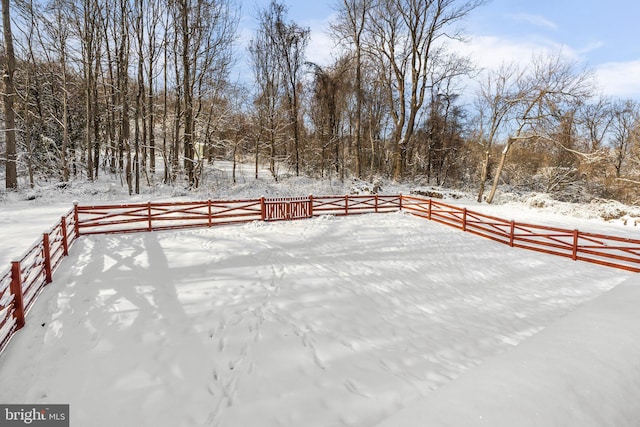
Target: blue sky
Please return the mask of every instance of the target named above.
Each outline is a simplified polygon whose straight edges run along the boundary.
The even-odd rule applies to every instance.
[[[565,56],[594,71],[602,92],[615,97],[640,99],[640,0],[494,0],[474,11],[463,25],[470,40],[466,45],[460,47],[461,51],[472,56],[482,67],[489,68],[497,66],[504,62],[526,63],[535,54],[561,50]],[[290,0],[285,2],[289,7],[289,18],[311,29],[311,41],[308,53],[309,60],[320,63],[330,63],[332,51],[336,51],[327,33],[328,23],[335,12],[333,6],[338,0]],[[241,29],[244,37],[250,38],[255,25],[255,10],[268,4],[270,0],[240,0],[242,5]]]

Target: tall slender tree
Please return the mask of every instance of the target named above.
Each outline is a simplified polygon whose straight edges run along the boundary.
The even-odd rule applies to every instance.
[[[272,0],[269,6],[269,13],[271,17],[271,27],[268,34],[270,41],[276,52],[276,59],[281,72],[284,86],[284,92],[289,114],[289,124],[292,136],[294,157],[293,162],[296,174],[300,175],[301,152],[300,105],[301,107],[300,89],[305,61],[305,51],[309,41],[310,29],[302,27],[294,22],[286,22],[287,9],[282,3]]]
[[[488,73],[485,80],[481,82],[476,99],[476,110],[478,114],[476,121],[477,128],[473,135],[482,150],[482,160],[481,173],[477,198],[478,203],[482,201],[489,172],[492,149],[501,132],[506,132],[505,126],[509,121],[510,117],[523,94],[517,92],[517,85],[522,73],[513,65],[504,64],[496,70]]]
[[[236,34],[238,18],[232,0],[176,0],[176,31],[180,58],[179,62],[183,104],[182,109],[184,167],[190,187],[197,186],[196,152],[195,147],[197,132],[196,120],[199,113],[202,97],[207,96],[211,87],[205,87],[205,82],[220,86],[227,77],[232,57],[231,53]]]
[[[367,20],[373,5],[373,0],[343,0],[338,9],[338,19],[332,26],[334,33],[337,34],[339,39],[343,40],[353,49],[354,53],[353,57],[355,70],[355,99],[356,101],[354,119],[353,141],[356,150],[355,161],[355,173],[358,178],[361,178],[363,173],[362,162],[362,147],[363,93],[362,70],[364,61],[363,59],[364,49],[363,45]]]
[[[13,36],[11,22],[10,0],[2,0],[2,11],[4,43],[3,74],[4,91],[3,96],[3,101],[5,121],[5,142],[6,146],[5,161],[6,174],[5,175],[5,186],[7,190],[17,190],[18,186],[17,175],[16,123],[15,119],[14,102],[16,94],[14,83],[14,75],[16,68],[16,62],[13,41]]]
[[[443,61],[446,45],[440,42],[446,38],[459,38],[460,35],[454,25],[465,17],[473,10],[483,4],[485,0],[379,0],[369,15],[367,49],[374,54],[381,69],[388,70],[384,76],[389,104],[393,106],[391,112],[393,123],[392,141],[394,145],[393,158],[393,177],[398,180],[402,177],[406,161],[406,156],[416,128],[418,118],[432,83],[429,78]]]

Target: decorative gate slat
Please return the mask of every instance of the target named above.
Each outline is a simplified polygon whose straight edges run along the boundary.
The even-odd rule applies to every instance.
[[[298,219],[308,218],[312,217],[312,201],[310,197],[299,197],[301,198],[271,199],[265,199],[265,221],[291,220]]]

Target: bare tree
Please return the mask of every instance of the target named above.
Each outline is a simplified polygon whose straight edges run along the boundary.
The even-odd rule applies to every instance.
[[[368,35],[367,48],[377,59],[381,69],[389,70],[385,76],[387,92],[394,126],[392,140],[394,145],[393,164],[393,177],[398,180],[403,174],[407,151],[415,131],[419,113],[423,106],[431,84],[429,77],[440,63],[439,59],[444,55],[446,46],[443,39],[460,37],[453,25],[467,16],[470,12],[485,2],[481,0],[428,0],[424,1],[406,0],[380,0],[372,10],[368,20]]]
[[[183,131],[184,165],[190,187],[196,186],[196,162],[194,144],[196,133],[196,116],[199,112],[196,107],[205,93],[201,90],[196,93],[196,88],[200,89],[203,82],[208,81],[220,84],[228,74],[231,61],[231,51],[235,38],[238,19],[232,0],[176,0],[177,31],[179,42],[181,77],[183,92]]]
[[[630,157],[634,148],[634,138],[637,124],[640,120],[640,106],[635,102],[630,100],[616,102],[613,107],[611,130],[612,163],[614,167],[616,178],[621,178],[623,174],[623,170],[626,163]]]
[[[115,23],[119,26],[120,44],[117,51],[117,78],[121,104],[121,128],[120,137],[124,149],[125,167],[125,173],[126,181],[130,195],[133,194],[133,184],[132,167],[131,148],[129,98],[129,80],[130,42],[128,26],[130,11],[127,0],[119,0],[119,22]]]
[[[161,31],[166,33],[166,28],[161,28],[163,4],[162,0],[147,0],[147,4],[145,10],[150,14],[146,22],[147,54],[146,68],[148,89],[147,96],[148,131],[149,159],[149,167],[152,178],[156,168],[155,158],[156,154],[155,123],[156,110],[154,102],[155,92],[155,79],[157,72],[156,68],[160,58],[160,44],[159,39],[161,35]]]
[[[69,94],[68,87],[69,81],[68,58],[68,47],[70,36],[68,12],[68,6],[62,0],[55,0],[49,6],[49,13],[50,19],[45,22],[46,28],[51,37],[54,51],[57,52],[57,57],[61,71],[62,86],[61,90],[62,94],[62,116],[60,120],[60,124],[62,129],[62,139],[60,153],[60,161],[62,172],[62,182],[68,182],[70,177],[69,166],[67,156],[67,151],[70,144],[69,119]]]
[[[282,121],[279,113],[282,94],[282,72],[279,66],[276,47],[273,42],[274,38],[272,34],[275,24],[277,7],[271,6],[259,12],[258,21],[258,28],[249,44],[249,51],[257,92],[254,102],[257,119],[258,130],[256,138],[259,142],[261,133],[266,133],[266,142],[269,152],[269,168],[273,177],[277,179],[276,167],[277,143],[282,126]],[[258,146],[256,152],[256,160],[258,156]]]
[[[554,128],[549,125],[549,121],[558,116],[557,112],[568,104],[583,100],[589,97],[592,92],[590,74],[583,72],[576,72],[573,65],[562,59],[560,55],[554,55],[545,58],[539,57],[534,59],[530,67],[529,73],[518,80],[517,85],[518,98],[516,99],[515,130],[508,137],[502,152],[487,202],[492,203],[510,150],[514,143],[526,140],[545,139],[558,143],[562,143],[549,135],[549,130]]]
[[[300,174],[301,153],[300,118],[300,88],[305,60],[305,52],[309,39],[309,28],[303,28],[294,22],[285,22],[287,9],[282,3],[272,0],[269,13],[273,16],[272,27],[270,31],[271,42],[275,48],[276,56],[284,84],[284,91],[289,113],[289,124],[292,132],[295,170],[296,176]]]
[[[586,145],[582,148],[586,151],[596,152],[601,150],[607,134],[609,133],[613,120],[612,107],[612,103],[610,99],[603,97],[599,97],[592,103],[583,103],[580,107],[579,114],[581,118],[580,126],[584,129]]]
[[[5,187],[9,190],[17,190],[18,186],[17,179],[17,153],[16,144],[14,100],[16,95],[14,84],[14,75],[16,68],[16,62],[13,43],[13,36],[11,24],[10,0],[2,0],[2,11],[4,43],[3,74],[4,90],[3,97],[3,101],[5,121],[5,142],[6,146],[5,163],[6,172],[5,179]]]
[[[324,177],[324,172],[328,148],[333,149],[333,168],[338,176],[343,180],[345,176],[345,159],[342,140],[342,123],[346,108],[346,98],[350,90],[347,80],[350,69],[350,61],[348,57],[344,57],[337,60],[333,67],[324,68],[312,63],[314,70],[314,82],[311,117],[316,129],[321,147],[321,169]],[[356,160],[360,151],[356,149]]]
[[[332,26],[334,33],[337,34],[339,39],[345,40],[347,45],[352,48],[354,52],[355,70],[355,96],[356,100],[353,136],[353,141],[356,149],[355,162],[355,173],[357,177],[362,178],[362,132],[363,98],[363,85],[362,81],[363,55],[364,51],[363,46],[364,33],[367,19],[373,4],[373,0],[343,0],[338,9],[338,19]]]
[[[475,138],[482,148],[483,157],[477,201],[481,203],[489,171],[491,150],[501,132],[507,132],[505,126],[522,95],[518,90],[517,84],[522,77],[522,73],[513,65],[503,65],[496,70],[489,72],[486,78],[480,85],[476,100],[476,106],[478,114],[476,121],[477,127]]]
[[[94,137],[94,121],[96,117],[96,108],[97,100],[95,96],[97,83],[95,72],[99,40],[98,25],[98,14],[99,8],[96,0],[82,0],[80,7],[80,12],[76,18],[82,51],[82,65],[85,88],[85,106],[86,112],[85,135],[85,149],[87,178],[93,181],[94,175],[94,144],[98,144]],[[124,0],[121,0],[122,8],[124,8]]]

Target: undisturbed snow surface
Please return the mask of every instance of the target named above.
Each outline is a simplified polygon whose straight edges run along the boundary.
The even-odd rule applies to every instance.
[[[474,395],[492,392],[490,377],[503,386],[515,378],[536,378],[535,373],[508,361],[511,353],[520,361],[556,348],[542,340],[534,341],[547,326],[562,342],[594,324],[580,321],[564,334],[552,331],[575,310],[632,277],[630,273],[515,249],[404,214],[380,214],[341,218],[323,217],[295,222],[261,223],[186,231],[86,237],[79,240],[29,314],[27,327],[15,337],[0,361],[0,403],[71,403],[72,426],[323,426],[426,425],[419,422],[431,416],[432,425],[447,425],[457,411],[435,411],[429,402],[447,402],[450,408],[460,404],[471,414],[462,425],[474,425]],[[598,414],[599,372],[591,353],[571,354],[570,366],[581,374],[568,386],[593,389],[593,401],[581,401],[578,412],[585,417]],[[575,413],[550,412],[549,403],[575,405],[555,383],[540,380],[535,391],[522,395],[555,417],[542,419],[541,425],[574,425]],[[638,363],[621,350],[615,353],[621,360],[606,360],[608,344],[596,359],[624,367]],[[494,409],[494,426],[516,425],[500,414],[523,416],[517,410]],[[612,372],[604,392],[617,392],[619,370]],[[638,326],[638,317],[627,315],[619,324]],[[596,340],[614,331],[595,332]],[[465,385],[462,393],[455,390],[458,381]]]
[[[517,250],[408,215],[384,214],[339,219],[327,217],[288,223],[263,223],[166,233],[85,237],[78,240],[27,317],[27,327],[18,333],[0,358],[0,403],[71,403],[72,426],[380,426],[482,426],[497,427],[530,426],[631,427],[640,424],[640,314],[640,282],[638,275],[521,250]],[[54,185],[16,194],[0,194],[0,271],[17,258],[78,200],[83,204],[148,200],[171,201],[358,193],[370,184],[290,177],[274,182],[264,170],[256,181],[250,165],[239,165],[236,184],[231,183],[231,163],[219,162],[207,170],[207,186],[193,192],[156,184],[131,198],[117,179],[103,175],[99,182],[75,183],[64,190]],[[472,196],[445,191],[445,201],[506,219],[640,238],[640,209],[605,200],[581,205],[557,202],[546,195],[500,195],[495,205],[477,204]],[[413,188],[385,183],[383,192],[409,194]]]

